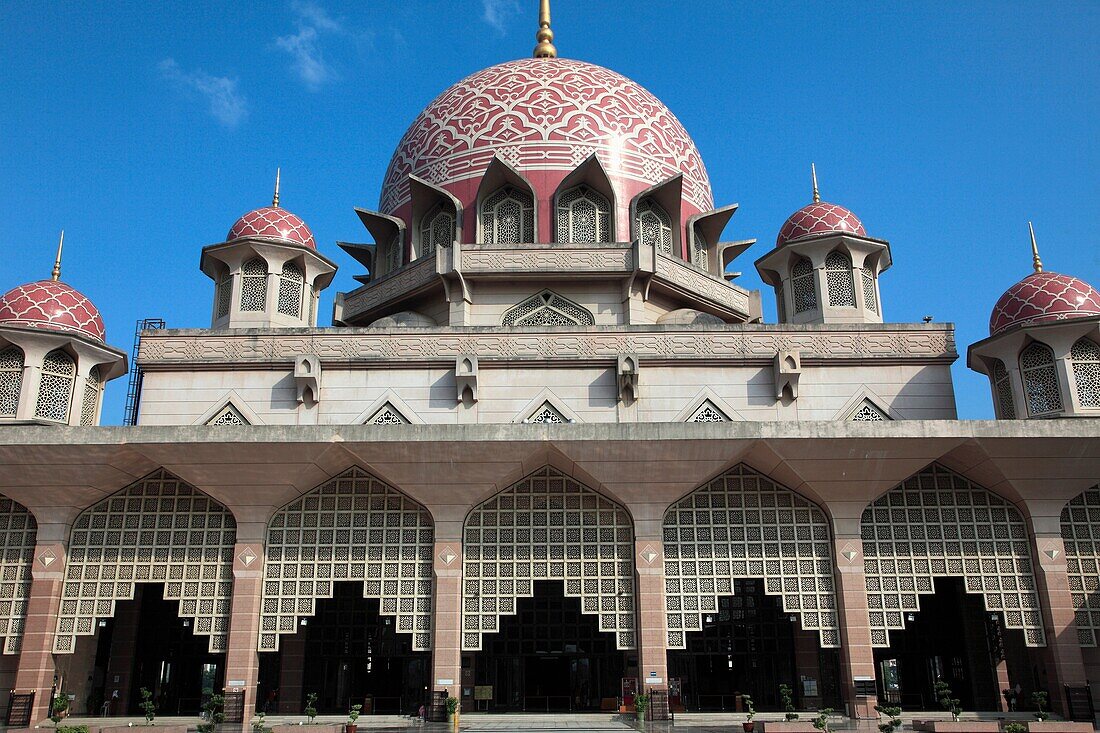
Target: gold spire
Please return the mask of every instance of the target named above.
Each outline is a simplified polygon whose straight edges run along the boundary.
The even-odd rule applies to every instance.
[[[280,180],[281,168],[277,168],[276,178],[274,192],[272,203],[272,207],[277,208],[279,207],[279,198]]]
[[[812,185],[813,189],[812,194],[813,203],[817,203],[820,202],[820,198],[816,173],[816,168],[814,163],[812,161],[811,165]]]
[[[52,272],[52,281],[60,281],[62,254],[64,239],[64,230],[61,230],[59,242],[54,266]]]
[[[549,0],[540,0],[539,27],[536,37],[538,42],[532,55],[536,58],[556,58],[558,54],[556,49],[552,42],[554,38],[554,34],[550,27],[551,20],[550,13],[550,5]]]
[[[1034,229],[1031,221],[1028,222],[1032,249],[1034,273],[1041,273],[1043,270],[1043,266],[1039,254]]]

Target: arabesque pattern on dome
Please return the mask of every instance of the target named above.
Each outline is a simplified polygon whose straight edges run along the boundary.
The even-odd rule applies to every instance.
[[[1100,315],[1100,293],[1087,283],[1076,278],[1051,272],[1037,272],[1030,275],[1011,287],[997,302],[991,314],[989,326],[990,334],[995,335],[1011,327]]]
[[[258,237],[279,239],[316,249],[316,244],[312,232],[301,218],[284,209],[276,207],[263,207],[247,213],[235,222],[227,234],[226,241],[231,241],[245,237]]]
[[[105,340],[105,327],[99,311],[87,297],[63,282],[51,280],[43,280],[16,287],[0,297],[0,325],[27,327],[50,331],[76,332],[101,341]]]
[[[408,174],[414,174],[440,186],[482,175],[495,153],[518,170],[573,170],[594,152],[612,179],[621,176],[649,185],[683,173],[683,197],[702,212],[713,208],[711,186],[702,160],[688,133],[668,108],[643,87],[616,73],[593,64],[560,59],[520,59],[481,70],[444,91],[416,118],[399,143],[386,173],[379,210],[391,214],[410,199]]]
[[[841,206],[826,202],[814,202],[798,210],[786,220],[777,238],[777,247],[805,236],[830,233],[849,233],[864,237],[868,235],[861,221],[849,210]]]

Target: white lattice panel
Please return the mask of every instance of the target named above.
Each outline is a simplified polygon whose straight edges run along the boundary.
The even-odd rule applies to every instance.
[[[1081,646],[1096,647],[1100,623],[1100,487],[1094,487],[1073,498],[1061,511],[1061,532],[1065,547],[1068,580],[1074,609],[1078,640]]]
[[[1071,349],[1072,369],[1079,402],[1081,407],[1090,408],[1100,407],[1100,345],[1086,338],[1082,338],[1075,343]]]
[[[1033,416],[1062,411],[1062,396],[1053,351],[1045,344],[1034,342],[1021,353],[1020,364],[1025,394],[1029,413]]]
[[[56,653],[73,653],[77,636],[94,635],[96,619],[113,617],[116,601],[133,600],[136,583],[164,583],[164,599],[179,601],[179,616],[193,619],[193,633],[208,636],[211,653],[226,650],[233,580],[232,569],[236,524],[229,510],[162,469],[158,471],[94,505],[79,516],[73,526],[54,647]]]
[[[414,651],[431,649],[433,569],[433,523],[428,510],[360,468],[352,468],[275,513],[269,525],[259,644],[259,651],[277,651],[280,635],[298,632],[299,619],[314,615],[316,599],[332,598],[334,582],[362,581],[364,597],[378,599],[381,615],[395,617],[397,631],[412,635]]]
[[[822,647],[839,647],[839,628],[833,577],[832,546],[828,521],[822,510],[801,496],[741,464],[670,506],[664,517],[665,586],[668,648],[685,649],[689,632],[702,630],[703,615],[718,612],[718,597],[732,594],[734,578],[763,578],[766,594],[780,597],[785,612],[800,615],[802,629],[817,631]]]
[[[500,616],[516,614],[516,599],[533,596],[533,583],[542,580],[563,580],[564,596],[580,599],[583,613],[598,617],[600,631],[615,633],[618,649],[636,649],[634,614],[635,595],[632,522],[625,509],[553,468],[546,467],[493,497],[469,513],[464,529],[463,650],[481,650],[483,634],[497,632]]]
[[[864,511],[861,522],[872,644],[877,647],[889,647],[889,630],[903,629],[905,614],[919,611],[919,595],[934,593],[934,577],[963,577],[966,592],[982,595],[987,611],[1002,613],[1006,628],[1023,629],[1027,646],[1045,646],[1045,642],[1027,527],[1018,510],[1006,500],[942,467],[933,464],[876,500]]]
[[[856,307],[854,279],[851,260],[844,254],[838,251],[833,251],[826,258],[826,274],[829,304],[835,307]]]
[[[34,518],[24,506],[4,497],[0,497],[0,540],[4,549],[0,556],[0,638],[3,642],[3,654],[16,654],[20,651],[32,579],[31,572],[35,548],[37,526]]]

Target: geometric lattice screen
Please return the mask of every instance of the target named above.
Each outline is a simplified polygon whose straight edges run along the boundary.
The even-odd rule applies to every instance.
[[[73,526],[54,647],[55,653],[73,653],[77,636],[95,634],[96,620],[114,616],[116,601],[133,600],[136,583],[164,583],[164,599],[179,601],[179,617],[193,619],[193,633],[208,636],[210,652],[226,651],[233,580],[232,567],[236,525],[231,513],[212,499],[161,469],[90,507],[79,516]]]
[[[299,619],[315,615],[316,599],[332,598],[334,582],[362,581],[364,598],[379,599],[380,614],[396,618],[396,631],[412,635],[412,649],[418,651],[431,649],[434,525],[427,509],[360,468],[352,468],[284,507],[272,517],[268,530],[259,645],[259,651],[278,651],[280,635],[298,632]]]
[[[3,549],[0,555],[0,638],[3,642],[3,654],[15,654],[20,651],[26,613],[26,608],[32,582],[31,571],[36,543],[36,521],[25,507],[7,498],[0,497],[0,541]]]
[[[934,577],[963,577],[966,593],[981,594],[987,611],[1001,613],[1007,628],[1023,629],[1027,646],[1045,646],[1045,640],[1034,576],[1031,548],[1025,522],[1016,507],[995,494],[942,467],[934,464],[883,495],[862,512],[861,528],[872,642],[874,647],[889,647],[889,630],[903,629],[905,614],[919,611],[919,595],[934,593]]]
[[[832,546],[828,521],[822,510],[794,492],[741,464],[673,504],[667,511],[663,522],[668,648],[685,649],[687,632],[702,630],[703,614],[718,612],[718,597],[733,594],[733,578],[763,578],[765,593],[781,598],[783,612],[800,615],[802,629],[818,631],[821,647],[840,647],[833,573]]]
[[[516,599],[533,596],[534,581],[562,580],[565,597],[580,598],[582,613],[598,617],[600,631],[614,633],[618,650],[635,649],[633,526],[629,514],[619,505],[553,468],[545,467],[475,508],[468,516],[464,527],[463,650],[481,650],[483,634],[497,632],[501,616],[516,614]]]
[[[1067,572],[1079,642],[1081,646],[1096,647],[1098,632],[1100,628],[1100,487],[1094,487],[1073,498],[1061,511],[1061,532],[1065,547]]]

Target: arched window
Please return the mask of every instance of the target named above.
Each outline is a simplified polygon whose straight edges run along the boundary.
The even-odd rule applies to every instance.
[[[1029,415],[1036,416],[1061,411],[1062,403],[1059,384],[1056,370],[1053,351],[1048,346],[1035,341],[1021,353],[1020,364]]]
[[[851,259],[841,251],[833,251],[826,258],[826,276],[829,302],[830,306],[839,307],[856,307],[855,291]]]
[[[651,199],[645,199],[638,204],[636,225],[639,239],[644,246],[653,246],[659,251],[669,255],[673,255],[672,224],[671,217],[663,208]]]
[[[998,418],[1003,419],[1015,419],[1016,417],[1010,375],[1001,360],[996,360],[993,365],[992,378],[997,404]]]
[[[60,349],[48,353],[43,362],[40,384],[36,404],[35,417],[62,423],[68,422],[76,368],[75,363],[70,355]]]
[[[861,268],[862,286],[865,308],[869,311],[878,314],[879,312],[875,278],[870,268]]]
[[[240,310],[250,312],[266,310],[266,301],[268,266],[262,258],[255,258],[245,263],[241,269],[242,280],[241,285]]]
[[[1082,338],[1075,343],[1071,350],[1072,368],[1080,406],[1086,408],[1095,408],[1100,407],[1100,345],[1087,338]]]
[[[813,265],[808,258],[802,257],[796,262],[791,271],[791,279],[792,295],[796,314],[818,309],[815,281],[815,275]]]
[[[511,244],[532,243],[534,239],[534,211],[533,200],[530,194],[512,186],[505,186],[486,198],[481,205],[481,219],[484,242],[490,244]]]
[[[449,247],[453,244],[456,234],[456,224],[454,215],[441,204],[438,204],[421,219],[419,235],[419,249],[418,256],[422,258],[434,254],[437,249]]]
[[[227,267],[220,274],[216,287],[215,300],[215,318],[220,319],[227,316],[230,310],[232,289],[232,276]]]
[[[691,254],[691,260],[693,264],[705,270],[709,268],[707,251],[708,243],[696,226],[694,233],[694,245]]]
[[[0,351],[0,417],[15,417],[18,409],[24,365],[24,353],[17,347],[11,346]]]
[[[382,258],[386,265],[384,274],[392,273],[401,267],[403,263],[403,256],[402,249],[403,237],[401,232],[399,231],[385,248]]]
[[[505,312],[500,323],[504,326],[543,326],[594,325],[594,316],[589,310],[549,290],[545,290],[528,298]]]
[[[557,238],[559,242],[579,243],[611,242],[611,208],[608,199],[585,184],[566,191],[558,196],[556,212]]]
[[[300,268],[292,262],[288,262],[283,265],[280,277],[280,283],[278,299],[278,313],[300,319],[302,297],[304,286],[304,276]]]
[[[98,412],[99,400],[102,388],[102,384],[100,374],[98,367],[93,367],[86,379],[81,414],[81,426],[91,426],[95,425]]]

